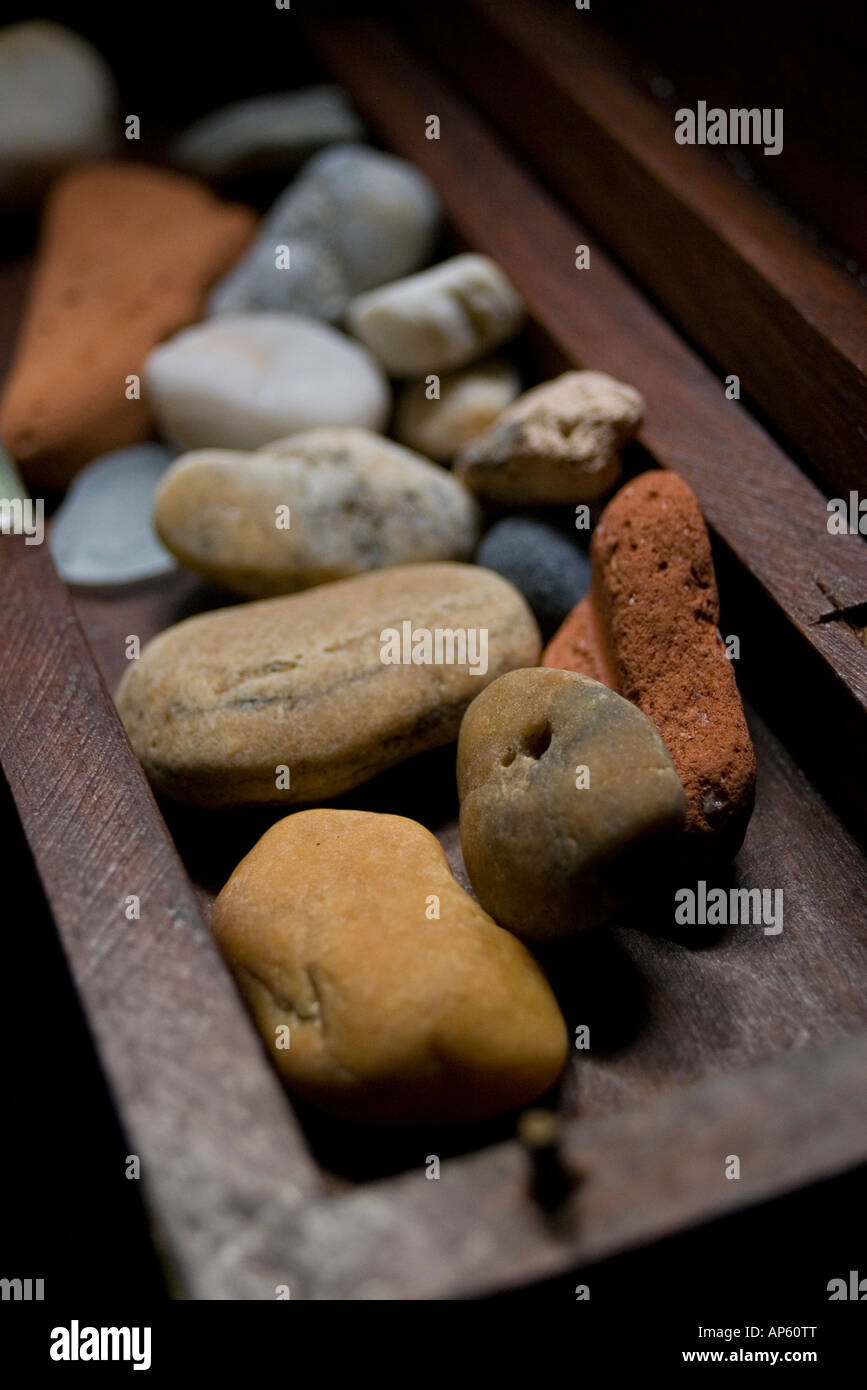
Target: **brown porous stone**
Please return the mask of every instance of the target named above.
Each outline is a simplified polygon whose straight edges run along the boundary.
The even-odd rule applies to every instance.
[[[681,477],[665,470],[643,474],[621,489],[604,510],[591,540],[592,589],[565,621],[543,653],[543,665],[578,671],[603,681],[638,706],[655,723],[668,749],[688,797],[686,832],[714,850],[731,856],[742,842],[753,807],[756,771],[754,754],[733,669],[718,631],[719,598],[707,530],[695,495]]]

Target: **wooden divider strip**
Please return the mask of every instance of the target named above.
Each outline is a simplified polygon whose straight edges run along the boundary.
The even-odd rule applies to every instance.
[[[140,1155],[145,1196],[171,1262],[191,1297],[240,1297],[250,1270],[246,1244],[259,1229],[320,1190],[320,1178],[284,1094],[203,920],[194,893],[96,667],[45,544],[29,546],[21,536],[0,536],[0,670],[0,758],[133,1153]],[[140,902],[140,920],[127,920],[126,905],[132,895]]]
[[[423,7],[413,11],[413,22],[440,59],[482,105],[682,328],[718,365],[722,374],[738,374],[744,394],[752,398],[836,495],[867,486],[867,296],[784,222],[759,195],[700,147],[677,144],[674,119],[628,83],[613,66],[612,40],[595,32],[591,16],[568,6],[540,4],[537,0],[472,0],[467,4],[447,0],[433,15]]]
[[[867,1145],[867,1037],[861,1036],[818,1049],[792,1051],[749,1073],[720,1076],[609,1117],[570,1125],[564,1144],[564,1157],[576,1180],[575,1194],[551,1214],[533,1199],[529,1158],[515,1142],[443,1164],[439,1181],[426,1181],[423,1169],[292,1215],[271,1242],[293,1251],[292,1298],[429,1299],[481,1295],[542,1280],[844,1171],[863,1159]],[[733,1153],[740,1157],[740,1180],[726,1179],[726,1158]]]

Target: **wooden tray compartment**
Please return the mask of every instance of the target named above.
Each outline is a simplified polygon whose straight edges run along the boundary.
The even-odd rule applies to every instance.
[[[569,361],[610,370],[643,389],[652,409],[631,466],[671,465],[691,481],[710,520],[723,588],[724,629],[742,635],[741,681],[760,767],[757,808],[731,877],[735,885],[783,888],[786,914],[783,935],[769,939],[755,926],[678,940],[649,906],[641,920],[545,951],[569,1027],[590,1023],[594,1050],[573,1060],[557,1101],[567,1121],[562,1161],[577,1179],[573,1196],[552,1216],[532,1198],[530,1160],[513,1138],[514,1117],[477,1130],[387,1136],[325,1121],[290,1104],[210,939],[205,922],[212,895],[275,814],[203,814],[155,804],[107,696],[124,668],[124,638],[134,631],[143,641],[183,615],[221,600],[183,573],[116,595],[67,595],[44,551],[5,537],[0,556],[6,619],[0,639],[0,752],[129,1140],[142,1159],[145,1189],[161,1241],[189,1297],[271,1299],[281,1283],[298,1297],[452,1297],[522,1284],[843,1169],[867,1157],[867,943],[865,858],[838,816],[791,755],[802,747],[787,708],[806,671],[811,690],[863,749],[864,649],[850,621],[819,621],[829,606],[817,572],[847,611],[867,596],[859,538],[824,539],[824,498],[743,408],[725,401],[719,382],[594,244],[595,272],[579,305],[569,249],[587,237],[458,96],[395,35],[363,22],[316,33],[321,52],[389,147],[424,166],[442,193],[457,238],[499,258],[526,296],[535,319],[522,348],[544,378]],[[453,748],[413,760],[339,802],[400,812],[433,826],[465,886],[454,817]],[[854,757],[819,778],[838,809],[861,772]],[[450,139],[424,141],[424,115],[439,113]],[[131,891],[142,898],[142,921],[126,923],[122,903]],[[444,1159],[440,1183],[426,1182],[423,1163],[430,1152]],[[724,1157],[741,1156],[742,1182],[725,1180]],[[767,649],[783,658],[770,683]]]

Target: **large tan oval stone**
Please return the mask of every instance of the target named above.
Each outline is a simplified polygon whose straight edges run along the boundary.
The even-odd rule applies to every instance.
[[[454,741],[466,707],[483,686],[508,670],[538,662],[541,636],[525,600],[505,579],[480,567],[446,562],[394,567],[288,596],[239,605],[190,618],[158,635],[131,664],[117,692],[117,706],[132,744],[157,792],[199,805],[310,803],[333,797],[415,754]]]

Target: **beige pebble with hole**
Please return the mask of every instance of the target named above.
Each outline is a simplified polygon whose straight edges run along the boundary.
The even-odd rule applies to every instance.
[[[518,332],[526,316],[523,301],[507,276],[492,259],[475,253],[466,253],[452,258],[432,268],[360,295],[349,304],[346,324],[394,378],[408,378],[451,371],[464,366],[499,347]]]
[[[649,719],[631,703],[598,682],[571,672],[543,668],[514,671],[494,682],[471,704],[460,729],[457,766],[461,840],[467,873],[481,904],[500,923],[528,941],[551,940],[600,923],[613,915],[633,888],[641,889],[668,845],[680,836],[687,807],[684,791],[662,739]]]

